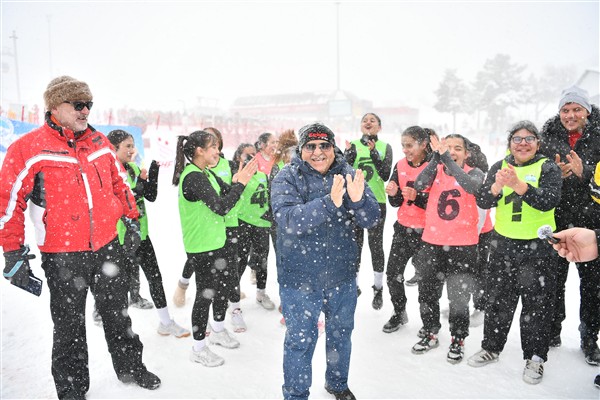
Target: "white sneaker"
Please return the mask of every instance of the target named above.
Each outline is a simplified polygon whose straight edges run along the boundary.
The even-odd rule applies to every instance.
[[[499,358],[499,354],[487,351],[488,350],[481,349],[481,350],[469,358],[467,362],[470,366],[475,367],[481,367],[490,363],[497,362]]]
[[[271,300],[269,296],[265,293],[257,292],[257,295],[256,300],[261,306],[267,310],[271,310],[275,309],[275,305]]]
[[[540,383],[543,377],[544,367],[543,368],[544,362],[542,361],[538,362],[531,360],[526,360],[526,365],[523,372],[523,380],[527,383],[532,384],[536,384]]]
[[[207,367],[215,367],[224,364],[224,359],[210,350],[208,346],[204,346],[200,351],[195,351],[192,346],[192,351],[190,355],[190,360],[194,362],[199,363]]]
[[[190,331],[184,328],[179,325],[172,319],[169,325],[165,325],[160,321],[157,331],[159,334],[165,336],[172,335],[178,338],[190,336]]]
[[[485,315],[484,311],[479,310],[475,308],[473,312],[470,316],[470,327],[476,327],[481,326],[484,322]]]
[[[238,333],[245,332],[247,329],[244,319],[243,320],[242,310],[238,308],[235,308],[231,313],[233,329],[234,332]]]
[[[226,328],[222,330],[224,331],[216,332],[213,330],[211,334],[208,338],[208,341],[212,344],[219,345],[223,347],[231,349],[240,347],[240,342],[230,335]]]

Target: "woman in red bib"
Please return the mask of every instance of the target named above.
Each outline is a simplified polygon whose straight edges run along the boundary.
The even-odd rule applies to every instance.
[[[403,152],[405,156],[395,166],[390,180],[385,189],[390,205],[398,208],[397,215],[397,220],[394,224],[394,233],[389,255],[387,267],[387,282],[394,311],[393,315],[383,328],[383,332],[390,333],[395,331],[408,322],[406,310],[407,299],[405,294],[404,279],[404,270],[409,259],[415,255],[421,246],[421,237],[425,223],[425,209],[427,202],[427,193],[414,190],[414,183],[417,177],[427,165],[430,154],[429,141],[429,136],[426,130],[418,126],[411,126],[402,133],[401,142]]]
[[[420,273],[422,278],[419,284],[419,300],[421,317],[424,325],[422,340],[413,346],[412,353],[423,354],[439,345],[438,333],[441,326],[439,300],[442,294],[444,282],[446,282],[450,308],[449,321],[452,340],[447,357],[448,362],[455,364],[462,360],[464,353],[464,339],[469,335],[469,304],[471,279],[471,269],[477,258],[478,230],[478,213],[475,196],[484,179],[484,173],[477,168],[473,168],[465,164],[470,143],[466,138],[457,134],[447,135],[441,142],[434,137],[431,138],[431,146],[434,151],[431,161],[416,179],[415,189],[419,191],[430,190],[425,216],[425,226],[422,237],[423,246],[418,255]]]

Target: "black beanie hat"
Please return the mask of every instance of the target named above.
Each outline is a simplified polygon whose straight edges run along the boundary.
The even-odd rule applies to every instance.
[[[299,131],[299,139],[298,148],[301,149],[304,145],[310,141],[315,140],[323,140],[328,142],[335,146],[335,135],[329,128],[324,125],[320,123],[315,123],[302,127]]]

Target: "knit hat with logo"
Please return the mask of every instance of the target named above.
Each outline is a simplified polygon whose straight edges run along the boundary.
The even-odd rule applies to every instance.
[[[298,145],[300,150],[307,143],[314,140],[323,140],[328,142],[335,146],[335,135],[329,128],[324,125],[320,123],[315,123],[302,127],[299,131],[299,141]]]

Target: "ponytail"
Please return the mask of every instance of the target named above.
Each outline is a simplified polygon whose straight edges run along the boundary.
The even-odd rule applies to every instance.
[[[204,131],[195,131],[186,136],[178,136],[178,139],[176,149],[176,156],[172,184],[176,187],[179,183],[181,174],[186,166],[193,161],[195,151],[197,147],[205,148],[214,142],[218,142],[217,138],[214,134]]]

